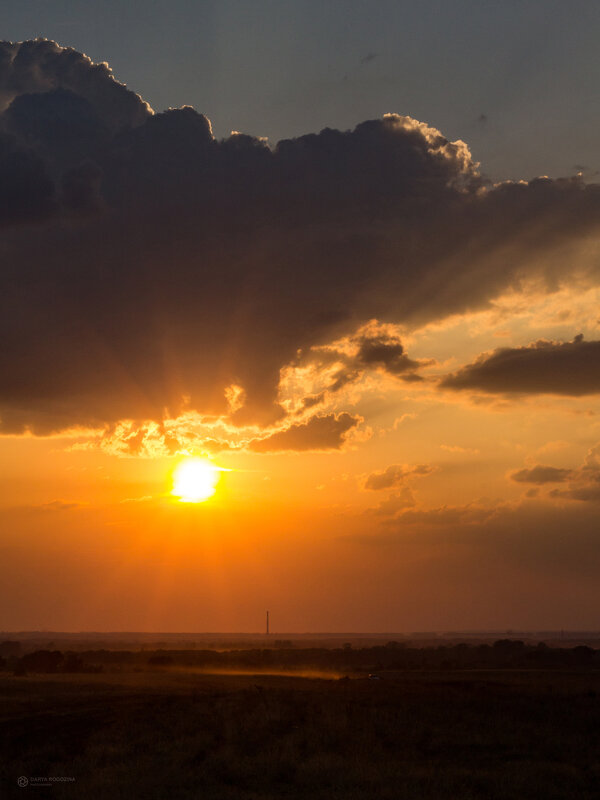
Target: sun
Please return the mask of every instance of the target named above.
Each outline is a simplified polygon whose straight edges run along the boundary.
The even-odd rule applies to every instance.
[[[204,502],[215,494],[221,470],[206,459],[195,457],[189,457],[179,463],[173,473],[173,489],[171,494],[178,498],[180,502],[195,503]]]

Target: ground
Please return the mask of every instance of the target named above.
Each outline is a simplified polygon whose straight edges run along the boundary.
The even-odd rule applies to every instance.
[[[490,798],[497,800],[591,800],[600,796],[600,671],[478,670],[387,672],[377,681],[361,678],[202,674],[193,670],[167,669],[107,672],[95,675],[5,675],[0,678],[0,751],[3,755],[0,782],[2,797],[23,797],[38,790],[32,778],[75,778],[44,790],[56,798],[154,798],[219,800],[296,798],[420,800]],[[22,788],[16,783],[20,776],[28,777],[30,785]]]

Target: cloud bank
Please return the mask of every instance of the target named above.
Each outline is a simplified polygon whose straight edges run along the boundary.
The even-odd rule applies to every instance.
[[[45,40],[0,44],[0,222],[4,265],[0,281],[0,431],[46,433],[77,425],[104,426],[123,420],[163,420],[189,410],[228,418],[233,425],[288,426],[262,441],[277,449],[307,439],[294,425],[333,426],[324,437],[340,446],[340,418],[292,423],[279,399],[280,372],[302,353],[353,333],[371,319],[410,326],[483,306],[507,288],[535,278],[551,289],[564,280],[595,281],[598,266],[579,256],[582,243],[599,232],[600,188],[577,178],[491,185],[482,177],[464,142],[449,142],[442,133],[409,117],[393,114],[361,123],[352,131],[325,130],[274,144],[241,134],[215,141],[207,118],[190,107],[154,113],[140,97],[115,80],[106,64],[96,65],[80,53]],[[416,380],[418,366],[399,341],[370,340],[358,345],[353,372],[373,369]],[[508,379],[490,379],[498,360],[445,379],[450,389],[483,383],[494,391]],[[577,392],[596,385],[574,366]],[[589,355],[595,342],[560,346]],[[550,365],[536,386],[554,386]],[[240,387],[244,403],[230,404],[232,387]],[[551,358],[550,347],[536,347],[537,358]],[[521,386],[524,367],[508,386]],[[354,380],[352,369],[338,380]]]

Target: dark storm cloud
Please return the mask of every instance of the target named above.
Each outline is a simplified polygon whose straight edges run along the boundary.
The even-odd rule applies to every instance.
[[[440,386],[455,390],[473,389],[491,393],[559,394],[573,396],[600,393],[600,341],[585,342],[580,334],[571,342],[564,343],[547,341],[539,341],[528,346],[513,348],[502,348],[483,356],[443,379]]]
[[[149,106],[137,95],[115,80],[107,64],[95,64],[86,56],[71,48],[61,47],[53,41],[37,39],[23,42],[0,42],[0,111],[4,111],[18,98],[20,103],[28,96],[60,89],[67,90],[88,103],[105,126],[114,131],[124,127],[141,125],[151,112]]]
[[[234,422],[271,425],[285,416],[278,400],[279,372],[302,352],[351,334],[370,319],[414,324],[482,306],[502,291],[533,275],[554,287],[567,269],[548,256],[559,245],[563,254],[597,231],[600,219],[600,189],[576,179],[490,186],[481,178],[464,143],[451,143],[436,130],[397,114],[362,123],[351,131],[326,130],[269,146],[264,141],[240,134],[216,142],[207,118],[188,107],[154,115],[142,100],[113,79],[107,65],[94,65],[82,54],[42,40],[0,47],[0,203],[3,267],[0,279],[0,430],[46,432],[75,425],[102,425],[122,419],[162,419],[188,408],[214,414],[229,413],[224,389],[232,384],[244,389],[245,404],[231,415]],[[353,367],[338,375],[340,386],[369,368],[415,380],[417,368],[397,341],[363,342]],[[569,279],[591,275],[591,264],[570,261]]]
[[[98,208],[98,168],[87,161],[98,156],[100,151],[117,131],[142,124],[151,114],[149,107],[136,95],[114,80],[107,64],[93,64],[89,58],[70,48],[61,48],[55,42],[39,39],[22,43],[0,42],[0,225],[43,222],[63,212],[87,213]]]
[[[252,441],[247,448],[256,452],[294,451],[329,450],[340,449],[344,443],[347,433],[361,422],[361,418],[342,412],[343,413],[315,416],[306,422],[293,424],[285,430],[274,433],[264,439]]]
[[[0,226],[14,225],[39,222],[47,219],[57,212],[57,190],[42,159],[30,149],[19,145],[14,137],[0,132]]]
[[[531,468],[526,468],[510,473],[510,479],[516,482],[540,484],[563,482],[567,481],[572,474],[573,470],[541,465],[536,465]]]

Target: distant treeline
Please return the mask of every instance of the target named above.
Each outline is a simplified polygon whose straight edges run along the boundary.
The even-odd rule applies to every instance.
[[[0,670],[10,670],[16,675],[25,675],[30,672],[50,674],[55,673],[93,673],[102,671],[102,667],[85,661],[81,655],[71,652],[63,653],[57,650],[39,650],[27,654],[19,658],[15,657],[0,658]]]
[[[377,672],[388,670],[519,668],[552,668],[600,666],[600,651],[584,646],[565,649],[550,648],[543,644],[529,646],[519,640],[498,640],[492,645],[483,644],[472,646],[464,644],[426,648],[406,646],[402,643],[390,642],[386,645],[364,648],[347,647],[336,649],[255,649],[220,652],[207,650],[199,651],[158,651],[141,654],[149,665],[175,665],[222,669],[267,669],[272,668],[295,669],[315,668],[320,670]],[[90,653],[86,657],[92,659],[97,655]]]
[[[37,673],[74,673],[97,672],[114,669],[148,669],[178,667],[220,671],[235,670],[301,670],[312,669],[353,674],[359,673],[378,673],[393,670],[525,669],[559,669],[600,668],[600,651],[586,646],[567,648],[551,648],[543,643],[529,645],[520,640],[503,639],[491,644],[462,644],[424,648],[407,646],[403,643],[391,641],[384,645],[364,648],[354,648],[349,645],[337,649],[278,647],[271,649],[248,649],[221,651],[211,650],[175,650],[129,651],[93,650],[76,653],[46,650],[39,650],[19,657],[13,656],[0,659],[0,669],[12,671],[16,674]]]

